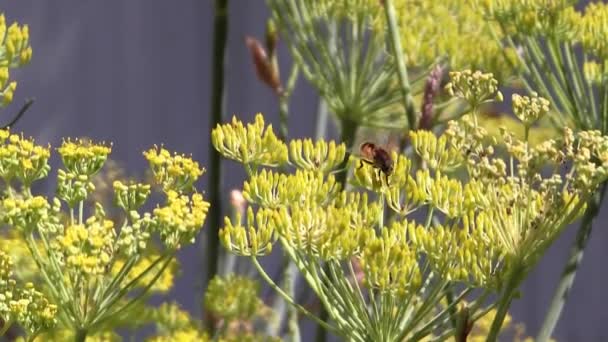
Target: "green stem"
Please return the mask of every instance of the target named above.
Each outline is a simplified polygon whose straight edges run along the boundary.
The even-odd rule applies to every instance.
[[[416,127],[417,121],[415,109],[410,87],[404,53],[401,44],[399,29],[397,21],[395,9],[392,0],[384,0],[385,15],[386,15],[390,37],[392,52],[396,60],[401,89],[408,122],[408,128],[413,129]]]
[[[307,310],[302,306],[298,304],[273,281],[264,270],[257,260],[255,256],[251,257],[253,263],[255,267],[258,271],[261,277],[268,283],[270,287],[274,290],[290,304],[294,306],[299,311],[303,314],[311,319],[326,329],[339,334],[339,330],[338,330],[315,316]]]
[[[212,128],[218,125],[222,120],[224,109],[224,81],[225,55],[227,42],[228,24],[228,0],[215,0],[214,15],[214,27],[213,50],[212,75],[211,116],[210,128]],[[219,153],[214,148],[212,143],[208,142],[210,159],[209,164],[209,191],[210,201],[215,207],[209,212],[208,223],[208,229],[209,233],[207,241],[206,252],[206,257],[207,267],[204,281],[210,281],[216,275],[218,268],[217,262],[219,254],[219,230],[221,214],[221,161]],[[212,320],[208,317],[206,321],[208,330],[212,333],[214,325]],[[201,311],[204,313],[204,306]]]
[[[505,318],[507,314],[512,301],[523,278],[524,273],[524,269],[519,260],[515,265],[511,272],[508,273],[509,278],[502,295],[499,300],[495,317],[493,321],[486,342],[493,342],[497,341],[499,335]]]
[[[597,216],[606,191],[606,186],[608,183],[604,183],[601,188],[589,202],[588,207],[583,217],[581,225],[578,231],[567,262],[562,272],[561,278],[555,291],[544,320],[536,339],[536,341],[542,342],[549,340],[558,321],[570,291],[573,285],[577,270],[582,260],[584,251],[589,239],[592,229],[593,221]]]
[[[346,145],[347,150],[351,150],[354,143],[355,136],[358,128],[357,124],[351,121],[343,120],[341,127],[341,142]],[[346,187],[348,177],[347,160],[345,161],[340,169],[344,169],[340,174],[335,178],[344,190]],[[317,329],[315,340],[317,342],[325,342],[327,338],[326,333],[323,329]],[[321,306],[319,314],[319,319],[324,322],[329,319],[329,315],[325,307]],[[326,264],[323,269],[325,273],[329,273],[329,269]]]
[[[84,342],[86,341],[87,331],[86,329],[78,328],[75,333],[74,337],[74,341],[77,342]]]

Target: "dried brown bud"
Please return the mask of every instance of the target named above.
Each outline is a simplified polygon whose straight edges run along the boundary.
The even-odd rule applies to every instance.
[[[428,77],[426,82],[423,96],[423,100],[421,108],[421,116],[419,126],[420,129],[430,129],[431,124],[433,117],[433,101],[439,92],[441,81],[443,77],[443,68],[438,64],[430,73]]]
[[[266,84],[278,94],[281,94],[283,90],[279,76],[279,72],[276,63],[272,63],[260,41],[255,38],[247,36],[245,39],[247,47],[250,51],[255,68],[257,76],[260,80]]]

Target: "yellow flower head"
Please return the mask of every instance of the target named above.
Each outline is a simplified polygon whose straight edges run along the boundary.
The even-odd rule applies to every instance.
[[[63,141],[62,146],[58,148],[58,151],[65,167],[68,171],[74,174],[89,177],[97,173],[103,166],[108,156],[111,152],[111,145],[107,147],[104,143],[98,144],[90,141],[79,139],[73,140],[68,139]]]
[[[175,153],[173,154],[164,148],[154,147],[145,152],[144,155],[148,161],[156,182],[162,186],[164,192],[176,191],[180,193],[184,192],[188,192],[192,190],[193,185],[197,180],[206,170],[200,167],[198,163],[189,157]]]

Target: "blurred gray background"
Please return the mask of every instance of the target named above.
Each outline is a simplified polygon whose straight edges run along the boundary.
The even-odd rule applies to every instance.
[[[140,152],[153,145],[162,143],[170,149],[191,154],[205,166],[208,159],[212,24],[212,0],[185,0],[167,1],[137,0],[75,1],[59,0],[47,1],[21,0],[4,2],[1,9],[6,15],[8,24],[15,21],[29,24],[34,53],[31,65],[12,73],[12,78],[19,82],[14,103],[1,114],[0,122],[8,122],[27,97],[35,97],[36,102],[15,129],[57,146],[63,137],[85,136],[114,143],[113,158],[127,166],[130,173],[136,175],[144,171],[146,164]],[[244,120],[251,120],[257,111],[265,113],[267,120],[277,123],[277,102],[271,91],[256,79],[244,40],[245,34],[262,38],[268,12],[262,1],[231,0],[230,15],[227,79],[227,119],[234,114]],[[604,224],[605,212],[596,223],[584,260],[555,335],[558,341],[608,341],[608,276],[606,272],[608,233]],[[514,302],[511,312],[515,321],[525,323],[527,332],[534,336],[541,323],[576,231],[571,227],[555,244],[522,288],[523,297]],[[198,314],[202,272],[201,249],[198,243],[183,250],[180,256],[183,269],[170,296],[192,312]],[[312,88],[301,77],[292,100],[290,131],[292,137],[313,136],[314,118],[318,99]],[[225,166],[224,183],[227,197],[229,189],[242,186],[243,174],[236,164],[227,162]],[[283,48],[281,55],[283,60],[289,59]],[[204,176],[199,188],[207,188]]]

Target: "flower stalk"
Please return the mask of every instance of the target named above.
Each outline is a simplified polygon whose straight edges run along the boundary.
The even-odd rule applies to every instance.
[[[575,238],[575,242],[572,247],[567,261],[558,284],[551,300],[546,314],[536,339],[536,341],[542,342],[549,341],[561,315],[561,313],[565,305],[574,282],[578,268],[582,262],[585,248],[590,238],[593,226],[593,222],[599,213],[599,209],[606,193],[606,183],[604,183],[601,188],[589,202],[586,210]]]
[[[211,100],[210,127],[214,127],[222,121],[224,111],[225,95],[225,59],[227,40],[229,18],[228,7],[228,0],[215,0],[214,5],[214,25],[212,71],[212,87]],[[209,191],[210,201],[214,204],[215,208],[209,213],[209,231],[205,248],[206,271],[204,275],[203,283],[208,282],[217,274],[219,255],[219,249],[218,234],[222,212],[221,184],[222,184],[221,176],[222,170],[220,154],[214,149],[212,144],[209,144],[209,154],[210,158],[209,163]],[[207,328],[211,334],[214,328],[212,320],[207,318]],[[203,307],[202,313],[205,312]]]

